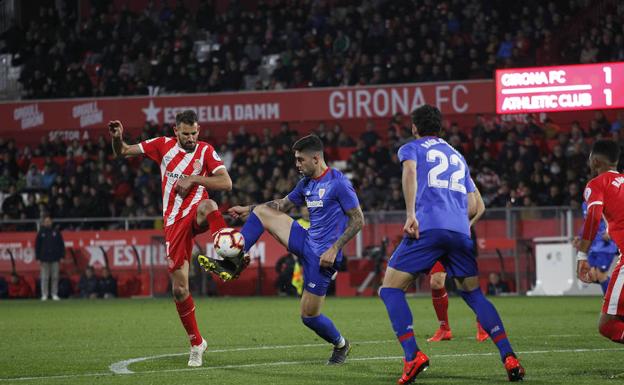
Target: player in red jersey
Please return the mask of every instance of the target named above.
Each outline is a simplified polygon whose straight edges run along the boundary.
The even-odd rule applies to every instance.
[[[589,158],[589,163],[593,178],[588,183],[584,192],[584,198],[587,204],[587,215],[584,225],[581,240],[577,245],[578,249],[577,258],[577,273],[580,280],[590,283],[596,280],[587,261],[587,253],[598,230],[603,214],[607,222],[608,233],[620,250],[620,257],[616,266],[612,273],[610,282],[605,296],[599,323],[599,330],[601,334],[615,342],[624,343],[624,261],[621,253],[624,248],[624,174],[617,172],[617,165],[620,155],[620,148],[616,142],[609,140],[599,140],[594,143]]]
[[[433,336],[426,340],[428,342],[435,342],[453,339],[448,318],[448,295],[445,288],[445,283],[447,274],[442,263],[438,261],[434,265],[430,271],[430,281],[432,300],[433,306],[440,326]],[[475,255],[476,253],[476,236],[473,229],[473,225],[478,221],[485,211],[485,206],[478,189],[474,189],[477,197],[474,207],[472,205],[469,207],[470,223],[472,236],[475,241]],[[490,337],[477,320],[477,330],[476,339],[480,342],[487,340]]]
[[[190,109],[176,114],[175,137],[159,137],[147,140],[135,145],[128,145],[122,139],[123,127],[120,121],[111,121],[108,126],[111,133],[113,150],[116,156],[133,156],[144,155],[156,162],[160,168],[162,180],[163,211],[166,252],[174,299],[179,316],[191,342],[191,350],[188,366],[201,366],[203,354],[207,347],[207,343],[202,337],[197,326],[193,299],[189,292],[188,274],[194,236],[205,231],[209,228],[213,234],[226,225],[216,203],[208,197],[208,191],[227,191],[232,189],[232,181],[223,163],[212,146],[205,142],[198,141],[199,127],[196,113]]]

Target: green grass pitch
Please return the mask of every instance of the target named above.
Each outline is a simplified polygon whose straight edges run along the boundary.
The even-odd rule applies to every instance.
[[[354,346],[349,362],[341,367],[329,367],[324,364],[332,349],[300,322],[298,300],[289,298],[196,298],[196,313],[200,329],[209,344],[202,368],[191,369],[186,366],[188,355],[187,340],[171,299],[93,301],[73,300],[59,302],[5,301],[0,303],[0,384],[254,384],[394,384],[401,372],[401,349],[394,336],[383,305],[378,298],[328,298],[324,310]],[[600,298],[548,298],[506,297],[492,299],[502,316],[511,341],[527,371],[526,380],[533,384],[624,384],[624,346],[610,342],[598,334],[596,324],[601,302]],[[492,341],[480,343],[475,342],[475,317],[459,297],[450,299],[450,321],[454,335],[454,341],[427,344],[426,339],[437,327],[430,297],[409,298],[414,315],[414,328],[420,348],[431,357],[431,367],[417,378],[416,383],[431,384],[503,384],[508,380]],[[128,370],[129,374],[114,374],[111,365],[117,370]],[[119,361],[137,359],[125,365]]]

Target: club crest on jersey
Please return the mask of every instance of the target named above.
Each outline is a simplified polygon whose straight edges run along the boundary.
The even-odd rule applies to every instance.
[[[319,198],[321,198],[322,199],[324,195],[326,190],[323,188],[322,188],[318,190]]]
[[[198,159],[196,159],[193,165],[193,173],[195,174],[199,174],[201,171],[202,166],[202,162]]]

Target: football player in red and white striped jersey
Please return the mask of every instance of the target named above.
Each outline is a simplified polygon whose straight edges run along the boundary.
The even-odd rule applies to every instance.
[[[606,218],[608,234],[618,247],[620,251],[620,258],[612,274],[605,296],[599,323],[599,330],[601,334],[615,342],[624,343],[624,262],[621,256],[624,249],[624,174],[617,172],[617,165],[620,155],[620,148],[616,142],[609,140],[599,140],[594,143],[589,159],[590,167],[594,178],[588,182],[584,192],[584,198],[587,204],[587,216],[584,224],[582,238],[576,245],[578,249],[577,260],[577,270],[579,279],[588,283],[595,281],[587,261],[587,253],[591,244],[597,233],[602,217]]]
[[[190,109],[176,114],[175,137],[159,137],[147,140],[135,145],[128,145],[122,139],[123,127],[120,121],[113,121],[109,123],[114,154],[118,156],[133,156],[144,155],[156,162],[160,167],[162,182],[163,212],[167,260],[172,283],[172,288],[177,310],[191,342],[191,351],[188,366],[202,366],[202,353],[206,350],[207,344],[200,334],[196,323],[194,302],[189,292],[188,275],[194,236],[209,229],[214,233],[226,225],[216,203],[209,198],[208,191],[226,191],[232,188],[231,178],[213,146],[206,142],[198,141],[199,129],[197,114]]]

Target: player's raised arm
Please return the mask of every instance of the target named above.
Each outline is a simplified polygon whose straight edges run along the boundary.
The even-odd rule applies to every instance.
[[[416,203],[417,181],[416,161],[412,160],[403,160],[402,182],[402,186],[406,208],[406,220],[403,231],[410,237],[415,238],[419,238],[418,222],[416,218]]]
[[[116,157],[123,156],[135,156],[140,155],[143,153],[139,145],[129,145],[123,141],[123,126],[121,122],[117,120],[108,122],[109,133],[111,133],[112,141],[112,146],[113,152]]]

